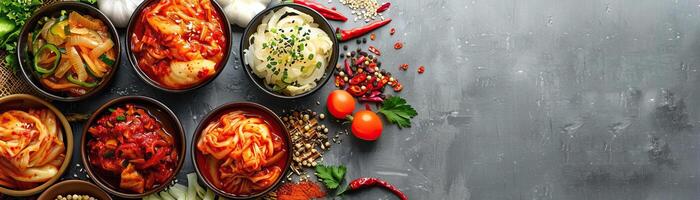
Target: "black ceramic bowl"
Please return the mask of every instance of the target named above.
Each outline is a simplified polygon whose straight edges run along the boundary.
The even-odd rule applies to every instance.
[[[332,77],[338,61],[339,49],[339,43],[336,38],[334,30],[326,19],[316,11],[308,7],[296,4],[292,4],[284,3],[268,8],[256,15],[248,24],[243,34],[239,51],[241,62],[248,76],[260,89],[273,96],[285,99],[294,99],[303,97],[311,94],[322,88],[331,77]],[[317,85],[312,89],[303,93],[294,96],[290,96],[273,91],[271,87],[265,84],[264,80],[253,73],[250,65],[245,62],[244,50],[248,49],[250,45],[249,37],[257,31],[257,27],[261,24],[264,17],[272,11],[275,11],[283,7],[290,7],[306,14],[310,15],[319,26],[330,38],[333,44],[332,51],[329,61],[323,76],[317,81]]]
[[[292,161],[292,149],[290,135],[279,116],[269,109],[259,104],[248,102],[235,102],[222,105],[207,114],[200,122],[193,135],[190,152],[194,168],[198,176],[206,186],[214,191],[219,195],[231,199],[253,199],[272,191],[277,187],[288,172]],[[277,135],[281,136],[285,143],[285,148],[288,153],[286,162],[283,167],[280,177],[268,188],[258,193],[244,196],[232,194],[215,187],[207,178],[203,173],[198,164],[198,162],[204,163],[207,161],[197,161],[204,158],[202,154],[197,148],[197,144],[202,132],[209,124],[211,122],[216,120],[224,114],[233,111],[242,111],[240,110],[250,112],[256,115],[260,115],[271,126],[271,130],[278,130],[281,132]]]
[[[152,98],[143,96],[124,96],[109,101],[98,108],[89,118],[83,129],[80,146],[82,161],[88,174],[95,183],[101,188],[111,194],[124,198],[140,198],[160,191],[166,188],[169,184],[177,175],[184,163],[186,152],[186,142],[184,130],[176,115],[166,106],[162,103]],[[143,193],[136,193],[119,188],[119,176],[110,174],[89,163],[88,142],[94,138],[88,133],[88,129],[102,117],[110,112],[108,109],[123,106],[126,104],[132,104],[145,110],[157,120],[161,123],[166,132],[173,136],[175,149],[178,153],[178,162],[172,175],[164,183],[153,189],[147,190]]]
[[[101,11],[94,7],[84,3],[76,2],[59,2],[42,8],[36,12],[25,24],[20,33],[18,40],[18,44],[17,56],[19,60],[20,68],[23,76],[32,87],[40,94],[50,99],[69,102],[83,100],[101,91],[109,85],[117,71],[119,64],[121,52],[117,31],[113,24]],[[116,56],[115,61],[110,70],[102,79],[94,89],[81,96],[74,97],[70,96],[65,96],[47,89],[39,82],[39,75],[33,70],[32,59],[30,59],[27,50],[29,49],[28,40],[29,33],[35,30],[35,26],[41,18],[58,16],[62,10],[69,11],[75,11],[81,14],[88,15],[94,18],[99,19],[107,26],[112,39],[115,43],[114,48],[116,48]]]
[[[132,40],[131,35],[133,34],[136,22],[142,15],[142,11],[150,4],[159,2],[161,0],[144,0],[136,9],[131,16],[127,26],[125,44],[127,57],[133,68],[141,79],[151,86],[167,92],[180,93],[194,90],[206,85],[216,79],[221,72],[223,71],[230,56],[233,40],[230,23],[225,15],[221,6],[215,0],[211,0],[212,4],[222,20],[224,35],[227,41],[223,52],[224,56],[220,63],[217,63],[217,72],[207,80],[206,80],[188,88],[176,89],[169,88],[162,85],[148,76],[139,66],[136,56],[131,49],[131,44]]]

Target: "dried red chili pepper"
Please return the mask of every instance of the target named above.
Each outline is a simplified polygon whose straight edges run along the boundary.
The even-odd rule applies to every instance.
[[[381,52],[375,47],[371,45],[368,48],[369,51],[377,55],[377,56],[381,56]]]
[[[376,38],[376,34],[375,33],[371,33],[370,36],[370,38],[373,42]]]
[[[378,8],[377,8],[376,12],[379,13],[381,13],[387,10],[388,10],[391,5],[391,3],[390,2],[386,2],[384,3]]]
[[[406,71],[408,69],[409,65],[405,63],[403,64],[401,64],[400,67],[401,70]]]
[[[358,66],[363,64],[366,60],[367,58],[364,56],[362,56],[355,61],[355,65],[359,65]]]
[[[352,77],[353,76],[353,72],[351,68],[350,67],[349,60],[347,59],[344,60],[344,65],[346,73],[348,77]]]
[[[346,41],[362,36],[391,22],[391,18],[387,18],[387,19],[379,21],[360,27],[348,30],[340,29],[336,29],[336,36],[339,41]]]
[[[403,43],[399,41],[394,44],[394,49],[398,49],[397,50],[402,48],[403,47]]]
[[[424,73],[425,71],[425,67],[423,66],[421,66],[419,67],[417,72],[420,74]]]
[[[343,193],[349,191],[353,191],[365,188],[374,187],[380,187],[384,188],[388,190],[394,194],[402,200],[407,200],[408,198],[404,193],[394,186],[383,180],[376,178],[370,178],[364,177],[366,178],[359,178],[354,180],[350,182],[346,190],[345,190],[340,193]]]
[[[394,35],[396,31],[395,28],[391,28],[389,33],[391,34],[389,35]]]
[[[312,9],[317,11],[324,17],[330,20],[343,21],[347,21],[348,18],[346,17],[341,13],[333,9],[328,8],[319,3],[311,1],[301,0],[287,0],[286,2],[290,3],[294,3],[306,6]]]

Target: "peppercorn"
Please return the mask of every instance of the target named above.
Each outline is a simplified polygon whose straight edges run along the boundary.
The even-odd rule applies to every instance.
[[[343,47],[343,50],[347,50],[348,48],[347,44],[346,46],[345,44]]]
[[[366,38],[362,38],[362,43],[367,43],[367,39]]]
[[[395,28],[391,28],[390,31],[390,35],[394,35],[396,31]]]
[[[350,52],[350,57],[355,57],[356,54],[355,51],[351,51],[353,52]]]
[[[362,41],[359,39],[357,39],[356,42],[357,44],[361,44]]]
[[[370,39],[373,41],[374,41],[376,37],[375,33],[371,33],[370,35]]]

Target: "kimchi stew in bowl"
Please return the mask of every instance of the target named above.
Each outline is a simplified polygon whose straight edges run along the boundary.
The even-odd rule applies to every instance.
[[[142,3],[131,18],[127,33],[127,53],[132,64],[141,78],[154,87],[172,92],[180,92],[197,88],[214,79],[222,70],[229,56],[231,40],[230,26],[219,5],[212,0],[152,0]]]
[[[155,100],[145,97],[126,97],[114,100],[104,105],[91,117],[84,133],[82,142],[83,154],[83,159],[90,175],[96,178],[96,183],[109,192],[118,196],[130,198],[143,196],[161,189],[168,185],[177,174],[184,160],[184,133],[177,120],[170,110]]]
[[[15,196],[30,196],[42,191],[59,179],[69,164],[72,156],[73,140],[71,128],[63,114],[50,104],[34,96],[23,94],[17,94],[0,98],[0,193]]]
[[[193,137],[192,146],[192,152],[194,164],[196,171],[204,181],[206,185],[219,194],[228,198],[239,199],[255,198],[273,189],[281,180],[289,167],[291,158],[288,133],[278,116],[268,109],[260,105],[252,103],[230,103],[217,108],[201,121]]]

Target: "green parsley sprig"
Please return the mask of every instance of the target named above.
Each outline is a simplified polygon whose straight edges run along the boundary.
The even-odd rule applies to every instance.
[[[416,110],[409,105],[406,100],[400,97],[396,96],[392,96],[384,100],[378,112],[383,114],[389,122],[395,124],[400,128],[404,128],[412,126],[410,120],[418,114]]]

